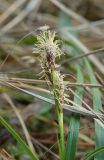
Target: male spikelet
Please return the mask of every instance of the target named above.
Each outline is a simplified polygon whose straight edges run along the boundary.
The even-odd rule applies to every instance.
[[[38,53],[39,55],[39,59],[41,63],[41,65],[46,75],[52,84],[54,83],[52,76],[53,71],[56,77],[55,79],[56,79],[55,85],[58,85],[55,87],[59,90],[57,90],[57,94],[55,94],[59,97],[56,97],[60,100],[60,104],[64,103],[63,102],[64,93],[63,80],[63,76],[61,76],[59,72],[56,70],[56,66],[57,66],[55,62],[56,57],[60,57],[63,53],[60,49],[59,47],[60,43],[60,41],[59,40],[55,40],[55,32],[48,31],[44,31],[40,33],[41,34],[37,36],[37,43],[35,45],[35,49],[34,47],[33,53]]]

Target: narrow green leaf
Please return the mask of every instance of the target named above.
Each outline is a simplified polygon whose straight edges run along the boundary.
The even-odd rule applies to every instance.
[[[5,119],[0,116],[0,122],[12,135],[18,142],[22,147],[25,151],[28,151],[26,152],[30,155],[31,159],[32,160],[38,160],[37,155],[33,154],[31,150],[27,145],[21,138],[17,132],[4,120]]]
[[[92,91],[93,99],[93,103],[94,111],[100,112],[101,108],[102,110],[101,94],[100,90],[97,88],[92,88],[91,91]],[[95,129],[96,133],[95,131],[96,137],[96,146],[97,148],[103,146],[104,146],[104,140],[103,136],[104,134],[104,130],[100,125],[95,122]],[[83,63],[84,61],[84,64],[86,67],[87,68],[91,83],[92,84],[98,84],[97,80],[94,74],[92,67],[89,62],[87,58],[84,58]],[[73,46],[78,51],[77,54],[80,54],[80,50],[81,50],[80,46],[76,43],[75,42],[76,40],[75,39],[71,42],[70,42]],[[98,160],[103,160],[104,158],[104,153],[100,154],[96,157],[97,159]],[[74,34],[73,33],[73,32],[71,32],[71,33],[73,37],[78,36]],[[64,23],[67,16],[65,14],[64,19]],[[67,17],[67,23],[66,23],[68,26],[68,19]],[[61,24],[63,24],[63,21],[61,21]],[[65,38],[65,34],[64,32],[64,36]],[[70,26],[70,23],[69,24]]]
[[[99,88],[92,88],[91,91],[92,91],[93,99],[93,105],[95,113],[97,110],[98,114],[102,108],[101,96],[101,92],[100,92]],[[100,125],[95,122],[95,129],[96,133],[95,131],[96,139],[96,146],[97,148],[103,146],[104,144],[104,140],[103,136],[104,134],[104,130]],[[95,76],[91,65],[87,59],[88,58],[84,58],[84,63],[86,68],[87,68],[91,83],[92,84],[98,84],[97,80]],[[100,154],[96,157],[97,159],[98,160],[103,160],[104,156],[104,153]],[[79,46],[75,44],[78,49],[79,50],[80,50]]]
[[[101,94],[100,90],[97,88],[92,88],[91,91],[92,91],[93,99],[93,103],[94,111],[100,112],[101,108],[102,110]],[[104,144],[104,130],[99,124],[95,122],[96,139],[96,146],[97,148],[103,146]],[[91,66],[87,59],[84,59],[86,66],[86,67],[88,71],[91,82],[91,84],[96,83],[94,84],[98,84],[98,83],[94,74]],[[96,157],[98,160],[103,160],[104,158],[104,153],[100,154]]]
[[[102,147],[100,147],[96,149],[92,152],[87,155],[86,154],[86,158],[85,156],[83,160],[90,160],[96,156],[98,154],[102,152],[104,152],[104,146]],[[102,160],[103,160],[103,159],[102,158]]]
[[[76,151],[77,147],[78,137],[80,122],[80,116],[73,114],[70,119],[70,122],[68,134],[67,145],[66,149],[65,160],[74,160],[75,158]],[[64,27],[72,25],[71,24],[70,20],[69,22],[70,19],[66,16],[65,15],[65,14],[61,12],[60,15],[60,17],[59,18],[61,27],[64,26]],[[81,106],[82,105],[82,101],[81,100],[83,97],[83,88],[77,87],[76,92],[75,92],[80,98],[79,100],[78,97],[74,96],[74,102],[79,105]],[[84,81],[84,79],[83,74],[79,65],[76,65],[77,71],[77,82],[79,83],[83,83]],[[78,52],[75,50],[73,50],[73,54],[78,55]],[[75,36],[76,36],[76,33],[74,32],[71,33]]]
[[[67,144],[66,151],[66,158],[64,159],[69,160],[74,160],[75,158],[76,151],[77,147],[78,137],[80,122],[80,116],[78,116],[74,114],[73,115],[70,119],[70,122],[68,134]],[[79,100],[78,97],[75,96],[74,98],[74,102],[81,106],[82,104],[81,100],[83,97],[83,88],[77,87],[76,92],[75,92],[80,98]],[[83,74],[80,67],[78,65],[77,68],[77,73],[78,71],[77,76],[77,80],[78,84],[79,82],[83,83],[84,79],[83,81]]]

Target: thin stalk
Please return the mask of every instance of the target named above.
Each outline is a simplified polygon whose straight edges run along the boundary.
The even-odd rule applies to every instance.
[[[59,147],[60,156],[61,160],[64,160],[65,156],[65,151],[64,136],[64,132],[63,117],[63,113],[62,104],[60,102],[59,97],[58,93],[59,95],[58,91],[59,93],[58,88],[58,81],[55,71],[52,72],[53,87],[53,92],[55,101],[56,109],[57,116],[58,120],[58,127],[59,133],[58,137]]]
[[[37,36],[37,44],[36,42],[35,47],[33,53],[39,53],[39,57],[41,64],[42,67],[45,74],[45,76],[49,81],[51,85],[50,86],[52,90],[54,97],[56,107],[56,111],[58,122],[58,129],[59,133],[58,137],[60,157],[61,160],[64,160],[65,154],[64,134],[63,117],[63,113],[64,95],[63,78],[63,76],[61,76],[60,72],[59,72],[55,69],[57,68],[56,65],[55,59],[63,54],[59,47],[60,43],[60,41],[59,40],[55,40],[55,32],[51,32],[46,30],[47,31],[41,32],[39,36]]]

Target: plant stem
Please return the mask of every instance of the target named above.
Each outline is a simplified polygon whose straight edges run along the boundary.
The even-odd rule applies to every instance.
[[[58,123],[59,127],[59,134],[60,132],[59,140],[59,144],[60,146],[59,145],[60,149],[60,158],[63,160],[64,160],[65,156],[65,151],[64,138],[64,133],[63,120],[63,113],[57,113],[58,115],[58,121],[59,125]]]
[[[59,130],[58,141],[59,146],[60,158],[62,160],[64,160],[65,154],[64,134],[63,117],[63,113],[64,95],[63,78],[60,74],[56,69],[56,65],[55,61],[56,57],[60,57],[61,54],[63,54],[59,47],[59,41],[57,40],[55,40],[55,32],[51,32],[46,30],[47,31],[42,32],[38,37],[37,35],[37,42],[35,46],[33,54],[34,53],[40,53],[40,55],[41,65],[44,70],[46,77],[51,83],[51,85],[54,97],[56,108],[57,117],[58,121],[58,132]]]
[[[59,89],[59,80],[57,76],[57,72],[55,71],[53,71],[52,74],[53,88],[54,99],[55,99],[56,110],[58,121],[58,129],[59,133],[58,138],[59,147],[60,157],[61,160],[64,160],[65,156],[65,151],[64,136],[64,132],[63,117],[63,112],[62,103],[60,103],[60,99],[59,95],[61,91]]]

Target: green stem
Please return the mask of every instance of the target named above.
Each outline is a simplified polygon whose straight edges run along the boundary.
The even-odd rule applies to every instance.
[[[60,147],[59,145],[60,149],[60,158],[64,160],[65,156],[65,151],[64,138],[64,132],[63,119],[63,113],[59,113],[58,116],[58,123],[59,127],[58,125],[59,129],[59,133],[60,133],[59,139],[59,143]]]
[[[58,129],[59,133],[58,137],[59,149],[60,155],[60,159],[63,160],[65,159],[65,151],[64,136],[64,132],[63,117],[63,113],[62,104],[60,104],[60,101],[58,95],[59,97],[59,93],[57,92],[61,92],[60,91],[58,87],[58,80],[56,74],[57,74],[56,71],[53,71],[52,73],[53,87],[53,92],[55,101],[56,109],[57,116],[58,120]]]

